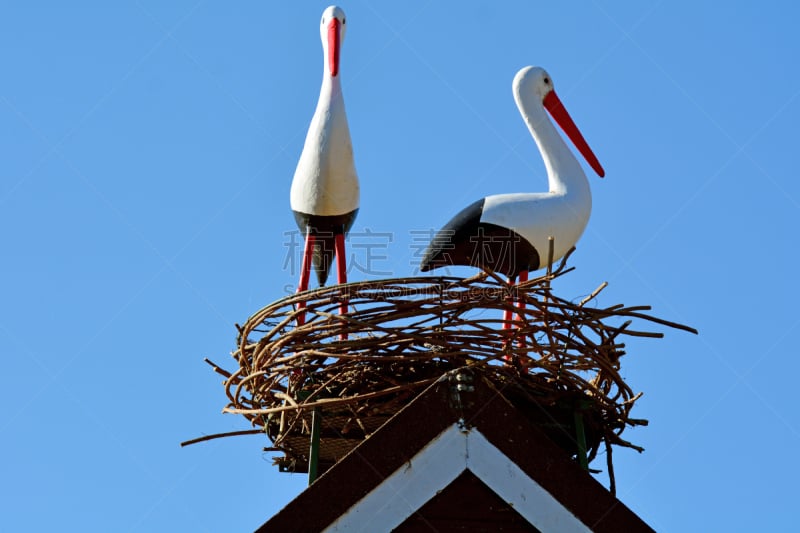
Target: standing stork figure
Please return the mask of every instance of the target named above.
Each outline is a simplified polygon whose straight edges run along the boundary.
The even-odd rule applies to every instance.
[[[307,290],[312,265],[321,286],[326,283],[334,255],[337,262],[337,283],[346,283],[345,235],[352,226],[359,208],[359,182],[355,167],[352,146],[340,80],[340,54],[347,27],[344,11],[336,5],[324,9],[320,24],[320,33],[324,54],[324,71],[319,99],[291,185],[290,202],[298,226],[305,236],[305,243],[298,292]],[[342,301],[341,313],[347,313],[347,301]],[[300,325],[305,321],[302,313],[298,318]]]
[[[590,186],[580,164],[545,113],[549,112],[597,174],[602,178],[605,172],[553,89],[552,78],[543,68],[528,66],[516,73],[512,86],[516,104],[544,160],[549,184],[549,192],[500,194],[485,197],[464,208],[439,231],[424,253],[420,268],[423,272],[449,265],[463,265],[487,268],[507,275],[512,283],[518,275],[524,282],[528,273],[547,266],[549,237],[554,239],[553,261],[560,259],[573,247],[583,233],[590,215],[592,203]],[[510,314],[507,310],[504,328],[509,327]]]

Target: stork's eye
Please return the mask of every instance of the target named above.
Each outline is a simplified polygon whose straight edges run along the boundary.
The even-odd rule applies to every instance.
[[[544,78],[544,83],[549,85],[550,83],[550,79],[547,77]]]
[[[346,24],[346,19],[342,19],[342,23],[343,25]]]

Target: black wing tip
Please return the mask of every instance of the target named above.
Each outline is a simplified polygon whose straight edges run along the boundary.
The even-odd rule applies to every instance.
[[[428,262],[424,262],[420,264],[419,270],[422,272],[428,272],[443,265],[436,265]]]
[[[450,255],[445,252],[446,247],[441,249],[437,249],[429,248],[424,255],[419,267],[420,272],[428,272],[436,269],[455,265],[455,263]]]
[[[319,268],[315,268],[315,272],[317,277],[319,287],[324,287],[328,279],[330,273],[328,269]]]

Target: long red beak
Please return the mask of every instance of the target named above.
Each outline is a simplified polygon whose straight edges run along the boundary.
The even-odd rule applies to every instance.
[[[340,23],[338,19],[334,17],[329,24],[328,29],[328,54],[329,68],[332,77],[336,77],[338,73],[340,48]]]
[[[545,97],[543,101],[544,106],[570,139],[589,164],[600,177],[604,177],[605,173],[597,158],[591,149],[557,95],[554,91],[550,91]]]

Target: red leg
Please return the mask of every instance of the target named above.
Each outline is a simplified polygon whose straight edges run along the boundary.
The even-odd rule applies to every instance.
[[[503,319],[502,330],[511,330],[511,321],[513,317],[512,311],[506,308],[503,313]],[[508,278],[509,290],[510,291],[514,284],[515,280],[515,276],[511,276]],[[506,302],[513,305],[513,300],[509,293],[509,295],[506,299]],[[504,348],[509,347],[509,340],[505,340],[503,344]],[[505,360],[510,360],[510,357],[504,356]]]
[[[522,271],[519,275],[518,283],[522,283],[528,281],[528,271]],[[524,300],[518,300],[516,307],[524,310],[526,306]],[[518,314],[519,318],[524,321],[524,314]]]
[[[522,271],[519,275],[518,283],[522,283],[528,281],[528,271]],[[518,309],[525,310],[526,305],[523,299],[518,300],[516,305]],[[525,317],[524,313],[519,313],[518,316],[521,322],[525,322]],[[524,346],[524,338],[520,338],[519,343],[520,347]]]
[[[334,241],[336,260],[337,258],[337,282],[341,284],[343,283],[347,283],[346,262],[345,247],[345,236],[342,234],[337,234]]]
[[[511,329],[511,322],[513,314],[511,310],[505,309],[503,316],[503,321],[502,330]],[[509,287],[509,291],[511,288],[515,283],[515,277],[511,276],[508,279]],[[509,295],[506,300],[509,303],[513,303],[513,298]]]
[[[302,292],[308,289],[310,274],[311,270],[314,242],[315,239],[309,230],[306,236],[303,257],[301,267],[300,279],[297,292]],[[305,312],[301,312],[297,318],[297,325],[300,326],[304,324],[305,320]],[[305,302],[303,301],[298,304],[298,309],[305,309]]]
[[[337,282],[340,284],[347,284],[346,260],[345,243],[345,238],[344,234],[336,234],[334,241],[337,269]],[[340,314],[345,315],[348,311],[348,305],[349,303],[347,299],[343,299],[340,305]],[[340,337],[341,340],[346,340],[348,335],[344,332]]]

